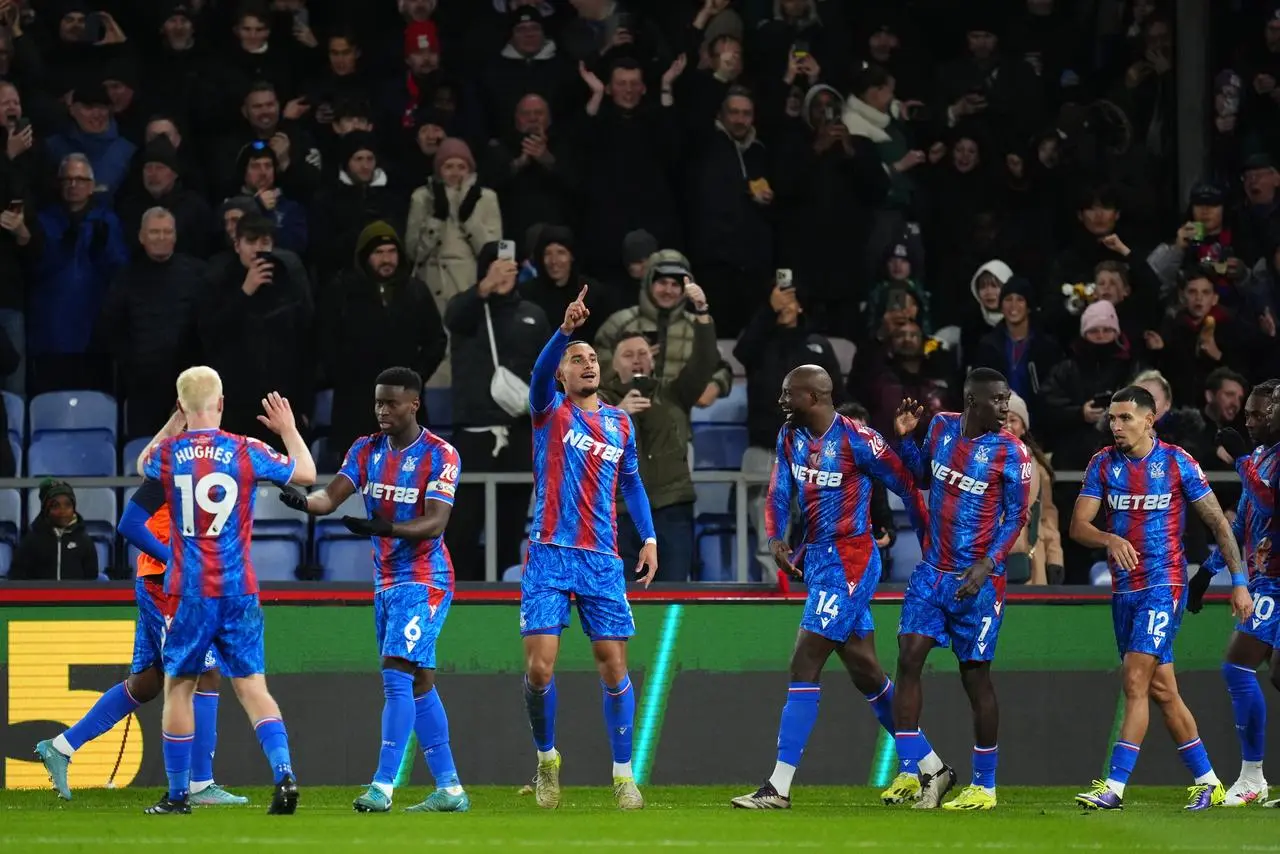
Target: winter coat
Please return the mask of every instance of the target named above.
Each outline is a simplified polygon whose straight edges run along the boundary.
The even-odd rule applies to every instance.
[[[692,436],[690,413],[716,370],[719,360],[714,323],[695,323],[689,359],[674,379],[660,379],[650,399],[652,404],[649,409],[631,416],[634,423],[641,479],[652,509],[696,501],[695,489],[690,476],[688,449]],[[630,389],[632,379],[611,371],[602,388],[602,398],[616,406]],[[618,501],[618,513],[625,513],[625,502]]]
[[[31,529],[18,545],[14,554],[8,577],[11,581],[96,581],[99,574],[98,558],[94,544],[87,531],[83,520],[78,514],[71,526],[64,529],[55,527],[47,516],[42,513],[31,523]]]
[[[366,226],[379,221],[386,223],[399,235],[403,233],[407,206],[406,198],[390,186],[385,171],[378,167],[368,185],[354,183],[346,171],[339,171],[336,178],[318,192],[311,209],[310,224],[312,254],[322,280],[347,266],[351,258],[351,247],[356,244]]]
[[[553,114],[562,114],[571,81],[576,77],[576,68],[560,54],[555,41],[547,38],[538,54],[531,57],[524,56],[508,43],[481,71],[477,81],[484,106],[487,125],[491,133],[496,129],[506,127],[512,122],[518,102],[527,94],[539,94],[550,106]]]
[[[694,165],[688,184],[690,253],[698,264],[716,263],[754,272],[767,272],[771,264],[773,236],[768,208],[754,202],[748,186],[750,181],[767,177],[769,171],[768,152],[752,130],[745,141],[740,142],[732,138],[717,120],[701,156]]]
[[[900,210],[909,209],[917,189],[915,181],[910,172],[896,172],[892,167],[909,152],[910,146],[905,129],[894,114],[901,106],[896,100],[891,106],[891,114],[883,113],[854,96],[849,96],[844,104],[842,120],[852,136],[865,137],[875,144],[880,160],[890,178],[890,190],[885,202],[885,206]]]
[[[475,285],[477,280],[477,257],[485,244],[502,239],[502,218],[496,194],[490,189],[481,189],[478,200],[466,221],[459,222],[460,204],[476,185],[476,175],[470,175],[460,189],[445,188],[448,210],[447,219],[436,219],[434,212],[434,195],[443,186],[435,180],[415,190],[411,197],[404,240],[409,257],[414,264],[413,275],[426,283],[441,313],[451,298]]]
[[[747,375],[747,418],[748,440],[752,447],[773,449],[783,421],[777,402],[782,382],[790,371],[803,364],[817,364],[826,369],[834,384],[833,394],[837,403],[844,401],[840,366],[833,347],[826,337],[812,332],[803,314],[794,327],[779,326],[773,308],[766,303],[758,309],[740,336],[734,348],[734,357],[743,365]]]
[[[113,118],[105,132],[92,134],[85,132],[76,127],[65,133],[51,136],[45,140],[46,151],[52,163],[59,164],[68,154],[81,153],[87,157],[93,170],[94,179],[99,192],[105,192],[107,198],[111,200],[124,184],[130,169],[130,163],[138,148],[122,136]]]
[[[1058,342],[1033,323],[1028,337],[1023,344],[1024,349],[1016,366],[1011,361],[1015,348],[1014,342],[1010,339],[1005,322],[1001,320],[988,334],[981,339],[975,353],[967,359],[969,366],[990,368],[1001,372],[1010,382],[1010,387],[1027,401],[1033,420],[1036,420],[1042,390],[1054,368],[1065,357]]]
[[[317,340],[324,342],[318,349],[326,376],[334,390],[331,427],[329,435],[330,449],[341,455],[357,437],[377,430],[371,403],[376,378],[387,366],[400,365],[412,368],[426,380],[433,375],[445,355],[446,337],[436,305],[423,283],[410,275],[409,263],[398,235],[388,223],[379,221],[368,224],[351,243],[355,250],[348,257],[349,267],[323,296],[317,311]],[[390,279],[381,282],[371,275],[366,262],[375,241],[390,238],[400,247],[400,266]],[[420,419],[432,417],[432,413],[421,411]]]
[[[212,213],[208,204],[199,194],[180,185],[176,185],[170,193],[161,197],[153,197],[142,188],[121,198],[117,207],[124,233],[131,236],[139,234],[143,216],[147,210],[157,206],[165,208],[175,217],[176,252],[196,258],[208,258],[212,248],[210,244],[214,231]]]
[[[479,296],[478,288],[473,286],[450,299],[445,314],[445,323],[449,333],[452,368],[452,398],[454,423],[457,428],[509,426],[518,421],[494,401],[490,392],[490,384],[495,371],[485,315],[486,303],[490,312],[499,364],[527,383],[531,380],[533,365],[551,333],[551,323],[539,305],[523,298],[516,289],[505,295],[491,294],[486,300]]]
[[[1042,412],[1048,424],[1049,445],[1054,449],[1054,464],[1064,470],[1083,470],[1106,438],[1097,425],[1085,423],[1082,411],[1084,404],[1103,392],[1114,392],[1128,385],[1140,367],[1130,348],[1128,341],[1122,336],[1118,342],[1108,345],[1096,345],[1077,338],[1067,359],[1059,363],[1050,374],[1043,392]]]
[[[626,333],[644,333],[651,343],[659,346],[654,368],[654,376],[660,380],[676,381],[693,354],[695,323],[686,313],[687,302],[683,299],[669,310],[659,309],[652,301],[653,270],[659,263],[672,262],[688,266],[687,260],[678,252],[664,250],[651,257],[647,264],[638,306],[621,310],[608,317],[594,337],[594,346],[606,376],[612,372],[613,349]],[[722,396],[729,394],[733,383],[732,370],[727,364],[720,363],[712,377]]]
[[[534,160],[519,169],[512,168],[513,161],[522,153],[520,136],[512,132],[501,140],[493,139],[483,152],[480,171],[485,177],[485,181],[497,194],[501,208],[501,220],[505,237],[522,243],[528,229],[537,224],[568,226],[575,229],[578,223],[576,173],[566,165],[567,151],[553,129],[549,135],[548,149],[553,159],[549,166]]]
[[[91,203],[78,221],[73,222],[69,210],[61,203],[40,211],[38,222],[43,238],[43,250],[32,269],[27,312],[27,355],[86,353],[104,299],[115,274],[129,259],[120,221],[104,204]]]

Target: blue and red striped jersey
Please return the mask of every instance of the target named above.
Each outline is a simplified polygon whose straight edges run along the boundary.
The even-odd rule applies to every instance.
[[[536,474],[535,499],[530,541],[617,555],[615,498],[620,479],[626,477],[639,478],[638,457],[633,425],[627,413],[619,408],[602,402],[594,413],[575,406],[563,393],[556,392],[549,407],[541,412],[533,412],[533,467]]]
[[[380,432],[357,439],[347,453],[339,473],[350,480],[363,497],[367,513],[394,522],[406,522],[423,515],[427,500],[441,501],[452,507],[460,471],[460,461],[456,450],[442,438],[423,428],[418,439],[403,450],[394,448],[388,436]],[[454,573],[449,553],[442,536],[427,540],[413,540],[385,537],[371,537],[375,567],[375,590],[380,591],[402,583],[421,583],[445,590],[453,589]]]
[[[256,439],[212,429],[191,430],[154,444],[144,462],[144,476],[161,482],[170,514],[170,546],[172,556],[166,572],[166,590],[170,595],[216,597],[255,594],[259,589],[250,554],[256,484],[261,479],[284,485],[294,474],[295,462]]]
[[[1007,430],[988,432],[971,439],[964,437],[960,413],[939,413],[933,417],[921,449],[909,437],[901,444],[904,460],[921,484],[928,482],[928,514],[923,543],[923,561],[940,571],[961,572],[980,560],[988,557],[994,564],[992,575],[1003,575],[1004,562],[1030,515],[1029,496],[1034,467],[1027,447]]]
[[[1108,558],[1114,593],[1125,593],[1158,586],[1181,585],[1186,582],[1186,559],[1182,544],[1187,506],[1212,494],[1209,485],[1198,463],[1183,448],[1158,440],[1142,459],[1134,459],[1111,445],[1095,453],[1086,470],[1079,496],[1098,499],[1103,505],[1108,531],[1127,540],[1138,554],[1138,567],[1127,572]]]
[[[796,496],[801,512],[805,544],[848,543],[849,559],[844,561],[845,581],[854,582],[859,579],[874,546],[870,530],[870,502],[874,477],[880,480],[909,506],[918,501],[913,476],[876,430],[856,425],[852,420],[838,413],[826,433],[816,438],[805,428],[786,425],[778,433],[775,462],[766,500],[766,531],[769,539],[782,539],[789,519],[792,496]]]
[[[1236,460],[1236,468],[1241,477],[1243,488],[1232,525],[1233,534],[1240,546],[1250,582],[1262,578],[1280,581],[1280,554],[1273,553],[1273,544],[1280,532],[1276,530],[1275,509],[1277,493],[1280,489],[1280,443],[1271,447],[1258,448],[1249,455]],[[1215,574],[1226,566],[1220,550],[1213,552],[1203,565]]]

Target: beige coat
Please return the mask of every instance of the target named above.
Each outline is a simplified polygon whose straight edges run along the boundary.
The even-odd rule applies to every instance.
[[[1053,502],[1052,482],[1047,471],[1038,462],[1033,460],[1037,476],[1032,482],[1029,503],[1033,506],[1037,500],[1041,501],[1041,510],[1037,542],[1033,545],[1029,543],[1029,525],[1022,530],[1012,549],[1013,553],[1031,553],[1031,576],[1027,583],[1031,585],[1042,585],[1047,583],[1047,566],[1051,564],[1061,566],[1064,560],[1059,527],[1058,510]]]
[[[411,197],[405,239],[408,254],[414,266],[413,275],[426,283],[442,315],[449,300],[477,283],[477,256],[486,243],[500,240],[502,235],[502,220],[497,195],[491,190],[484,188],[474,210],[467,222],[458,222],[458,215],[461,202],[476,181],[476,175],[468,177],[460,189],[446,189],[449,215],[445,221],[434,218],[434,184],[429,184],[414,191]]]

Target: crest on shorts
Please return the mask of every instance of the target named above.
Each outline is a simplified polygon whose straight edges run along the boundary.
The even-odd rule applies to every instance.
[[[989,449],[984,446],[977,448],[974,459],[978,464],[985,464],[989,463]]]
[[[1154,461],[1148,467],[1148,473],[1151,478],[1163,478],[1165,475],[1165,465],[1163,461]]]

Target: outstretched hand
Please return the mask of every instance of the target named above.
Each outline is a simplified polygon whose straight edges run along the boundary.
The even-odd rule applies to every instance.
[[[575,300],[568,305],[566,309],[564,320],[561,326],[561,330],[565,335],[570,335],[584,324],[590,316],[590,311],[585,304],[585,298],[588,291],[588,286],[584,284]]]
[[[308,496],[298,489],[286,485],[281,487],[277,498],[290,509],[304,513],[308,511]]]
[[[658,567],[657,543],[647,542],[641,548],[638,562],[635,569],[638,582],[648,587],[656,574]]]
[[[282,435],[291,431],[296,431],[296,421],[290,405],[289,401],[273,390],[261,402],[265,414],[256,416],[258,420],[275,434]]]
[[[1248,456],[1251,450],[1248,443],[1240,433],[1233,428],[1228,427],[1218,431],[1215,438],[1217,445],[1225,450],[1230,457],[1232,462],[1242,457]]]
[[[912,434],[917,428],[924,411],[923,406],[913,399],[905,398],[897,409],[894,421],[895,432],[899,438],[905,437]]]
[[[369,519],[353,516],[343,516],[342,521],[349,531],[360,536],[379,537],[390,537],[392,533],[392,524],[389,520],[376,516]]]

